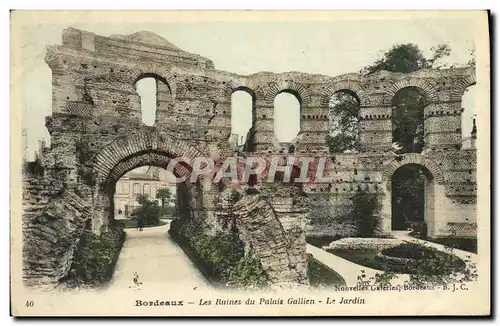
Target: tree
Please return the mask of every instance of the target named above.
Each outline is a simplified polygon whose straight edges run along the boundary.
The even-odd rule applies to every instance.
[[[391,195],[392,204],[392,228],[398,230],[404,230],[416,224],[424,221],[425,207],[424,189],[425,185],[426,177],[424,169],[421,166],[409,164],[402,167],[396,171],[392,177]]]
[[[393,121],[393,137],[392,141],[395,146],[394,151],[399,154],[408,153],[420,153],[423,149],[425,144],[424,135],[424,109],[428,103],[427,99],[418,89],[412,88],[406,88],[399,91],[395,96],[392,103],[393,107],[392,117]]]
[[[157,190],[156,197],[157,199],[161,199],[162,204],[162,208],[165,208],[165,202],[169,202],[172,198],[172,193],[170,189],[168,188],[161,188]]]
[[[362,69],[362,73],[367,74],[371,74],[382,70],[386,70],[392,72],[399,72],[408,73],[423,69],[437,69],[446,67],[447,66],[439,62],[441,59],[450,55],[451,53],[451,48],[445,44],[435,46],[430,49],[432,53],[431,58],[425,58],[420,48],[415,44],[410,43],[406,44],[397,44],[383,54],[382,58],[378,59],[375,63]]]
[[[330,112],[331,122],[330,133],[327,139],[331,153],[342,153],[348,150],[355,151],[359,149],[358,128],[358,123],[359,101],[354,95],[343,91],[335,93],[330,102]]]
[[[154,226],[158,225],[160,221],[161,209],[158,205],[156,201],[149,200],[147,196],[142,194],[137,196],[137,200],[140,206],[134,210],[131,214],[132,218],[136,219],[137,221],[142,223],[143,226]]]

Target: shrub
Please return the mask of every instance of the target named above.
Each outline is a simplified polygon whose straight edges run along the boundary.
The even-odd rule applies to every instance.
[[[109,281],[113,273],[117,259],[125,238],[125,233],[122,226],[117,224],[112,226],[106,231],[102,230],[99,236],[86,229],[81,236],[78,244],[73,256],[73,260],[70,272],[68,276],[68,281],[72,284],[85,284],[98,285]]]
[[[386,256],[410,259],[404,267],[405,271],[410,274],[410,278],[414,280],[417,279],[430,281],[434,280],[461,272],[466,267],[464,261],[454,255],[440,251],[437,249],[427,246],[423,246],[419,244],[406,242],[394,247],[385,249],[381,253]]]
[[[310,286],[315,287],[321,286],[336,285],[345,285],[345,280],[337,273],[328,267],[317,260],[310,254],[308,254],[308,274]]]
[[[435,258],[438,252],[432,248],[428,247],[424,247],[418,244],[414,243],[404,243],[393,247],[382,250],[382,254],[387,256],[403,258],[418,259],[430,259]]]
[[[234,204],[240,200],[243,196],[241,193],[236,190],[233,189],[231,192],[230,196],[230,200],[231,204]]]
[[[261,288],[266,286],[268,282],[268,278],[259,260],[249,255],[245,255],[243,245],[239,239],[238,233],[232,232],[218,232],[214,235],[204,234],[202,225],[193,221],[181,220],[173,220],[169,232],[172,236],[186,252],[212,282],[226,285],[230,287],[241,288]]]
[[[33,161],[31,162],[24,162],[23,170],[24,174],[28,176],[39,177],[43,176],[44,172],[44,167],[42,166],[40,161],[38,157]]]
[[[141,222],[143,226],[154,226],[159,225],[160,221],[160,217],[162,214],[162,208],[158,205],[156,201],[150,201],[147,197],[143,195],[139,195],[137,200],[140,206],[134,210],[131,214],[132,218]]]
[[[477,238],[473,237],[468,238],[462,237],[441,237],[437,238],[433,238],[428,240],[436,243],[441,244],[447,247],[452,248],[463,250],[475,253],[477,253]]]
[[[476,263],[472,261],[469,256],[464,260],[453,255],[453,248],[448,248],[449,253],[443,252],[431,247],[423,246],[413,243],[405,243],[401,245],[383,252],[386,254],[393,254],[400,255],[404,252],[408,253],[416,249],[424,252],[427,258],[423,258],[410,260],[401,268],[405,269],[397,273],[403,272],[409,274],[409,279],[404,283],[411,286],[421,286],[438,285],[476,281],[478,277]],[[398,277],[393,270],[384,268],[384,272],[378,273],[375,276],[368,279],[363,271],[358,277],[358,283],[387,286],[392,284],[391,280]]]
[[[245,188],[245,193],[248,195],[253,195],[260,194],[260,191],[258,189],[254,188],[247,188],[246,190]]]

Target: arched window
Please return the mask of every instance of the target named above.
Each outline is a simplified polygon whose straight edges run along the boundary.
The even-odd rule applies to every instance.
[[[405,153],[421,153],[425,145],[424,134],[424,109],[429,102],[423,91],[417,87],[407,87],[398,91],[394,96],[392,100],[393,112],[392,111],[393,146],[394,151],[400,154]]]
[[[348,151],[354,152],[359,150],[359,121],[358,116],[360,103],[358,98],[355,93],[345,90],[337,91],[330,99],[329,104],[329,133],[327,141],[328,141],[330,152],[335,153],[342,153]]]
[[[277,95],[274,100],[274,132],[277,138],[280,143],[288,143],[293,141],[299,133],[301,120],[300,121],[301,111],[299,99],[293,94],[285,91]]]
[[[462,97],[461,106],[463,110],[461,116],[461,122],[462,144],[462,148],[469,148],[473,147],[475,134],[477,130],[475,125],[476,111],[476,89],[475,84],[467,88],[464,93]]]
[[[248,132],[252,126],[253,116],[253,98],[251,94],[245,90],[238,90],[233,92],[231,98],[231,137],[230,142],[235,146],[240,146],[244,144],[246,140]]]
[[[136,89],[141,101],[141,112],[142,122],[148,126],[153,126],[156,120],[157,100],[157,92],[156,79],[152,77],[146,77],[137,81],[136,85]]]

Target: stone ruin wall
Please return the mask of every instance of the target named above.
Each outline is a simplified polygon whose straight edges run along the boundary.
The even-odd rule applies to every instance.
[[[183,51],[152,33],[142,32],[130,35],[105,37],[72,28],[63,31],[62,45],[48,46],[45,60],[52,71],[52,115],[45,120],[51,137],[51,147],[42,154],[46,179],[62,181],[70,191],[83,182],[84,172],[94,176],[99,175],[98,168],[115,162],[105,149],[123,147],[125,151],[145,151],[136,158],[128,158],[121,168],[132,168],[134,164],[165,164],[165,159],[156,158],[146,153],[162,139],[171,140],[169,156],[177,155],[179,146],[189,148],[189,153],[204,153],[222,161],[225,157],[234,155],[229,143],[231,120],[231,94],[237,90],[245,90],[253,96],[253,123],[246,146],[246,155],[257,153],[264,156],[287,155],[288,145],[278,143],[274,134],[273,105],[274,97],[281,92],[290,92],[298,97],[301,107],[301,132],[294,142],[295,152],[301,155],[330,156],[326,142],[329,122],[328,100],[337,90],[355,93],[360,102],[360,139],[362,152],[354,154],[332,154],[332,163],[327,173],[335,178],[331,185],[306,185],[304,189],[311,197],[313,207],[326,201],[334,205],[333,211],[342,211],[358,183],[387,199],[388,189],[386,171],[402,159],[391,152],[392,135],[391,100],[398,90],[410,86],[420,88],[432,103],[425,110],[425,126],[426,148],[416,161],[430,163],[442,177],[439,184],[439,208],[442,230],[453,223],[467,227],[475,224],[476,173],[475,150],[461,150],[461,97],[467,87],[476,83],[473,69],[425,70],[407,74],[382,71],[368,76],[349,74],[333,77],[295,72],[279,73],[261,72],[246,76],[216,70],[212,61],[199,55]],[[141,122],[140,98],[135,89],[135,82],[144,77],[154,77],[157,81],[157,102],[156,123],[149,128]],[[106,175],[90,186],[93,191],[86,204],[93,206],[93,229],[106,223],[110,196],[100,195]],[[204,212],[217,195],[217,191],[204,186],[201,193],[194,188],[187,191],[193,194],[192,204]],[[96,162],[100,154],[102,161]]]

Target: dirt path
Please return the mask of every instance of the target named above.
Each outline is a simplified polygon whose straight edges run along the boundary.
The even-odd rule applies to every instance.
[[[145,289],[153,289],[157,290],[161,288],[167,289],[181,286],[186,289],[198,289],[210,287],[210,286],[203,276],[196,268],[185,254],[171,238],[168,233],[169,223],[160,227],[144,228],[142,232],[135,229],[126,229],[127,236],[118,260],[112,281],[110,285],[110,289],[122,289],[131,287],[135,288],[133,280],[134,273],[139,274],[140,288]]]

